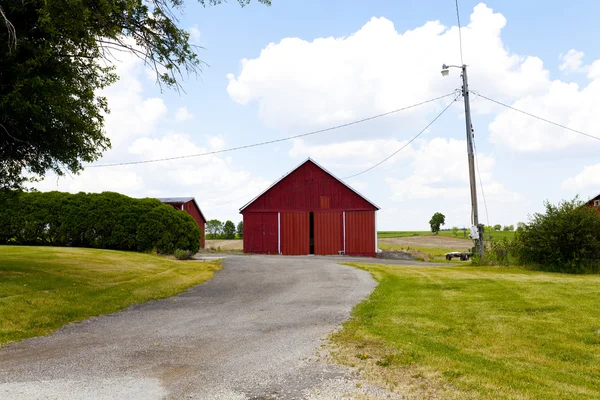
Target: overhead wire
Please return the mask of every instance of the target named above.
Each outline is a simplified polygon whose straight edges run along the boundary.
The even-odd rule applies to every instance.
[[[457,21],[458,25],[459,41],[460,55],[461,61],[461,65],[464,65],[463,59],[462,40],[462,35],[461,31],[462,31],[460,20],[460,17],[458,0],[455,0],[456,10]]]
[[[478,163],[478,156],[476,143],[474,134],[472,138],[472,139],[474,147],[475,159],[475,163],[479,180],[482,196],[484,203],[484,205],[486,216],[487,225],[490,226],[488,209],[487,204],[484,188],[480,171]]]
[[[595,136],[575,129],[569,127],[547,119],[525,111],[519,109],[509,105],[502,102],[488,97],[480,93],[471,91],[482,98],[494,103],[523,114],[542,121],[581,135],[586,136],[593,139],[600,140],[600,137]]]
[[[266,141],[245,145],[224,149],[189,155],[168,157],[156,159],[124,162],[103,164],[93,164],[85,166],[88,168],[96,168],[144,164],[199,157],[218,154],[267,145],[282,142],[326,132],[354,125],[372,120],[386,116],[423,105],[451,96],[455,93],[453,92],[441,96],[383,113],[327,128],[317,130],[283,138]]]
[[[432,120],[418,133],[410,139],[410,140],[397,150],[379,162],[368,168],[362,171],[352,175],[340,179],[345,180],[350,179],[363,174],[377,167],[385,162],[391,158],[404,149],[420,136],[442,116],[451,106],[458,98],[460,96],[456,96],[436,117]]]

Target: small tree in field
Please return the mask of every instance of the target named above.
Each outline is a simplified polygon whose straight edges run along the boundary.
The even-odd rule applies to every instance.
[[[452,230],[451,228],[453,236],[455,236],[455,238],[458,234],[458,229],[459,231],[458,227],[454,226],[453,228],[452,226]]]
[[[240,221],[237,226],[237,234],[239,238],[243,238],[244,226],[244,225],[243,221]]]
[[[229,220],[227,221],[226,221],[223,228],[223,232],[224,238],[229,240],[234,239],[235,239],[236,228],[233,222]]]
[[[429,223],[430,223],[431,231],[436,235],[439,231],[441,226],[445,224],[445,218],[444,214],[437,212],[432,216],[432,217]]]
[[[510,231],[514,231],[515,230],[514,225],[513,226],[512,224],[508,226],[508,230]]]
[[[497,225],[494,225],[493,229],[496,231],[500,231],[502,228],[503,227],[499,224],[495,224]]]
[[[509,226],[505,226],[501,229],[504,231],[509,231],[511,230]]]
[[[573,201],[563,201],[556,205],[545,202],[546,213],[537,213],[530,217],[529,223],[522,226],[517,230],[514,246],[514,251],[522,263],[531,265],[540,270],[569,273],[600,272],[600,213],[585,204],[576,197]]]
[[[223,233],[223,223],[216,219],[211,220],[207,221],[206,226],[207,238],[211,239],[215,239],[216,238]]]

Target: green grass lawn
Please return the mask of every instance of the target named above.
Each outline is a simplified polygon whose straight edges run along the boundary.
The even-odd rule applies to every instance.
[[[433,236],[433,233],[429,231],[379,231],[377,234],[378,238],[410,237],[413,236]],[[485,239],[489,235],[493,238],[502,238],[504,237],[511,238],[515,235],[515,231],[485,231]],[[447,237],[453,237],[461,239],[466,239],[470,240],[468,237],[469,232],[467,231],[465,236],[463,231],[460,229],[455,237],[452,231],[441,231],[437,234],[440,236]]]
[[[332,338],[334,359],[362,370],[365,378],[374,380],[400,392],[408,392],[416,398],[531,399],[600,399],[600,275],[579,276],[534,272],[513,268],[473,267],[400,267],[378,265],[350,264],[371,272],[379,284],[370,297],[354,309],[352,318]]]
[[[219,262],[178,261],[159,256],[139,253],[77,248],[0,246],[0,345],[30,337],[48,334],[65,324],[101,314],[116,312],[130,305],[154,299],[168,297],[209,279],[220,266]]]

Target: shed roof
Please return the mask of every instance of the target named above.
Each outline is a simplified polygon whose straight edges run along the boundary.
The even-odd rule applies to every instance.
[[[600,198],[600,194],[596,195],[598,196],[592,197],[588,200],[586,204],[592,203],[595,200],[599,200]]]
[[[194,202],[195,205],[204,221],[208,221],[207,220],[203,214],[201,209],[197,203],[194,197],[171,197],[167,198],[156,198],[163,203],[172,204],[182,204],[187,203],[191,201]]]
[[[299,165],[284,175],[279,179],[258,195],[249,202],[239,209],[240,213],[241,212],[276,185],[293,172],[308,162],[312,163],[325,172],[330,175],[360,197],[366,201],[378,210],[381,208],[365,197],[343,181],[309,157],[303,162]]]

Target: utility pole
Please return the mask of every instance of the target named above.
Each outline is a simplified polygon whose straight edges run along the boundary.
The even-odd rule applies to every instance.
[[[464,101],[466,128],[467,144],[469,171],[470,183],[472,218],[472,222],[477,234],[474,231],[471,236],[475,243],[475,248],[476,252],[480,257],[483,262],[485,258],[483,229],[479,223],[477,193],[476,183],[475,164],[473,146],[473,130],[471,118],[470,103],[467,73],[467,66],[463,64],[461,68],[462,72],[463,88],[462,92]]]
[[[483,261],[485,260],[484,241],[483,229],[479,221],[476,183],[475,164],[473,145],[473,129],[471,119],[470,103],[469,94],[467,72],[467,66],[464,64],[460,67],[452,65],[448,66],[444,64],[442,68],[442,75],[447,76],[451,67],[461,68],[463,84],[462,89],[462,93],[464,101],[466,129],[469,172],[470,183],[472,219],[472,224],[470,237],[473,239],[475,246],[475,252]]]

